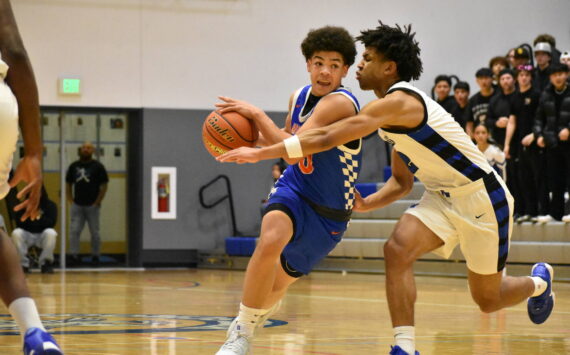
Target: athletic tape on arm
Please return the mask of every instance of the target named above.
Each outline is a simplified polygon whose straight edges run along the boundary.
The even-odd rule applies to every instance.
[[[288,138],[283,141],[289,158],[299,158],[303,157],[303,154],[301,144],[299,138],[294,135],[289,138]]]

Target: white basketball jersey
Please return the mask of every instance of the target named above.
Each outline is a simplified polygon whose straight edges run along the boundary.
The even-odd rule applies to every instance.
[[[486,158],[478,149],[461,127],[442,107],[424,93],[407,82],[402,81],[395,84],[388,90],[388,94],[397,90],[415,93],[421,100],[424,107],[424,119],[418,127],[404,130],[389,129],[383,128],[378,130],[380,137],[393,145],[412,173],[430,190],[438,191],[442,189],[458,187],[479,179],[494,170],[488,163]]]
[[[12,158],[15,151],[18,137],[18,105],[16,99],[8,85],[3,80],[6,76],[9,67],[0,58],[0,200],[4,198],[9,191],[8,178],[12,165]]]
[[[3,61],[1,57],[1,52],[0,55],[0,77],[1,79],[5,79],[8,71],[8,65]]]

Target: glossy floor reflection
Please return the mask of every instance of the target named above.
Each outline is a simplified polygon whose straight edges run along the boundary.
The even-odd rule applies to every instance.
[[[46,325],[50,327],[67,354],[148,354],[155,355],[214,354],[224,341],[225,331],[236,311],[240,298],[244,272],[213,270],[72,272],[52,275],[31,274],[28,279]],[[276,354],[387,354],[392,340],[392,332],[384,292],[384,275],[316,273],[294,284],[270,327],[263,329],[253,343],[253,355]],[[490,315],[482,314],[470,299],[466,279],[417,277],[418,301],[416,312],[417,347],[422,355],[491,354],[533,355],[538,354],[570,354],[570,283],[555,283],[556,305],[554,313],[544,325],[536,326],[528,320],[525,303]],[[21,354],[19,336],[14,334],[14,325],[5,309],[0,319],[0,354]]]

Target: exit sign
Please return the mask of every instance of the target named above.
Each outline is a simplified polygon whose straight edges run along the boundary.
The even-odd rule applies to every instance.
[[[72,95],[77,96],[81,95],[81,79],[77,78],[59,78],[58,83],[58,93],[61,95]]]

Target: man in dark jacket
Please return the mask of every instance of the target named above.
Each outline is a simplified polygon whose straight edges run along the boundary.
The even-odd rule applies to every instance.
[[[553,219],[560,220],[570,220],[570,216],[564,216],[564,194],[570,183],[570,145],[569,141],[570,131],[570,90],[567,83],[569,68],[561,63],[553,63],[550,67],[550,84],[542,93],[536,115],[534,133],[539,147],[546,147],[547,163],[547,172],[549,183],[549,188],[552,195],[550,206],[550,214],[539,219],[538,223],[546,223]]]
[[[28,249],[32,246],[36,246],[42,250],[38,260],[39,265],[42,273],[53,273],[53,262],[54,258],[53,254],[56,243],[57,233],[54,229],[57,219],[57,207],[48,197],[44,188],[42,192],[39,205],[41,213],[39,219],[22,221],[23,210],[16,213],[16,222],[17,228],[12,231],[12,238],[18,250],[20,257],[22,266],[25,272],[29,272],[30,266],[30,261],[28,257]]]
[[[515,90],[515,81],[514,74],[511,69],[503,69],[499,74],[499,93],[494,97],[490,101],[488,109],[487,124],[492,133],[492,137],[499,147],[503,148],[507,162],[507,185],[515,200],[515,206],[514,210],[515,218],[519,217],[520,213],[524,210],[522,192],[519,187],[517,178],[518,174],[518,134],[516,126],[516,121],[520,105],[517,105]]]

